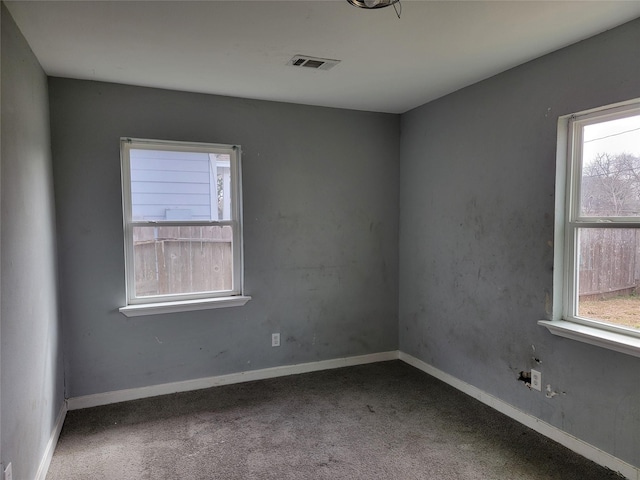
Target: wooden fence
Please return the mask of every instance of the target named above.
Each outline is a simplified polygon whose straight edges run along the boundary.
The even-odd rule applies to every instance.
[[[619,295],[626,295],[635,293],[640,273],[640,248],[638,231],[631,229],[598,228],[594,229],[583,229],[580,233],[579,295],[581,300],[590,300],[607,298]]]
[[[196,227],[135,227],[134,233],[135,278],[136,294],[142,296],[227,290],[232,289],[232,232],[230,227],[216,227],[212,226]]]

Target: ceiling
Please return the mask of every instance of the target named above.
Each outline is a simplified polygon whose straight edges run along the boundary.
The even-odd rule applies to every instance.
[[[398,20],[392,7],[369,11],[355,8],[344,0],[240,1],[67,1],[5,1],[6,5],[48,75],[251,98],[383,112],[400,113],[545,54],[640,17],[640,0],[624,1],[402,1],[402,16]],[[287,66],[287,62],[296,54],[342,60],[330,71]]]

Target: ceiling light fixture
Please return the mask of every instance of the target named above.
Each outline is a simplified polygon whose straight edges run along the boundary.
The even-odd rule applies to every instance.
[[[400,18],[402,8],[400,0],[346,0],[352,5],[360,8],[367,9],[375,9],[393,6],[398,18]]]

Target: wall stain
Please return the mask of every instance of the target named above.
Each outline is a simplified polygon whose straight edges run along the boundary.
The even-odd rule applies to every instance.
[[[547,291],[545,291],[545,300],[544,304],[545,312],[548,316],[552,316],[552,299],[550,293]]]

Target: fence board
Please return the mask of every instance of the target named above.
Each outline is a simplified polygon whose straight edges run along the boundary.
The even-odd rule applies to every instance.
[[[232,244],[228,240],[208,238],[199,239],[166,239],[140,242],[134,245],[136,290],[138,296],[143,296],[228,290],[232,289]],[[211,228],[223,229],[219,227],[162,227],[175,233],[179,230],[195,230],[187,233],[213,234]]]
[[[630,229],[596,228],[598,229],[581,229],[580,236],[579,296],[583,298],[624,291],[633,291],[637,283],[636,273],[637,269],[639,248],[637,230]]]

